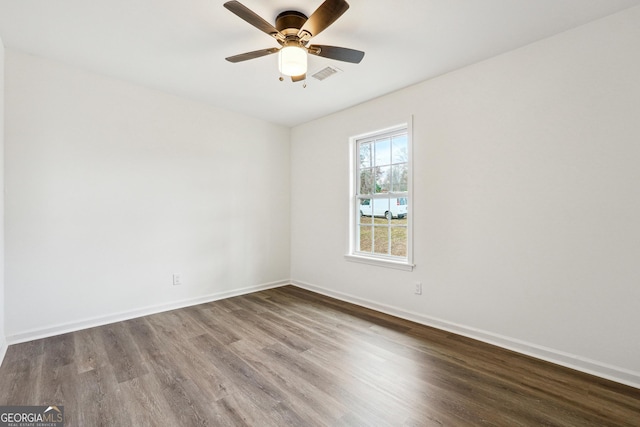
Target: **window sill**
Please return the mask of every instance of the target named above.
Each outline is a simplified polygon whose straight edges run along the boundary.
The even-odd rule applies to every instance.
[[[404,261],[397,261],[379,258],[369,257],[357,255],[347,254],[344,256],[347,261],[367,264],[381,267],[390,268],[406,271],[412,271],[415,265]]]

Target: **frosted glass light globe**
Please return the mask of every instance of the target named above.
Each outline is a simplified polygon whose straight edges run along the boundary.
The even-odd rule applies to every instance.
[[[286,76],[298,76],[306,73],[307,69],[307,54],[304,48],[296,46],[285,46],[279,50],[279,71]]]

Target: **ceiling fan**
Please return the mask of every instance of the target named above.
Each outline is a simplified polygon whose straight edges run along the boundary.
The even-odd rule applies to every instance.
[[[295,82],[306,79],[307,63],[307,54],[310,54],[331,59],[352,63],[359,63],[364,56],[364,52],[341,47],[309,44],[310,39],[324,30],[345,13],[349,6],[345,0],[326,0],[308,17],[301,12],[289,10],[283,12],[278,15],[274,26],[269,23],[238,1],[227,1],[223,6],[245,21],[274,38],[282,47],[264,49],[227,57],[227,61],[235,63],[257,58],[279,52],[279,69],[282,74],[290,77]]]

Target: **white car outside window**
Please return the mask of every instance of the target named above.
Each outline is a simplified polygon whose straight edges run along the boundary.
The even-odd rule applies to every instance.
[[[407,198],[378,198],[376,199],[362,199],[360,206],[360,215],[363,216],[386,217],[387,219],[400,218],[406,217],[407,213]]]

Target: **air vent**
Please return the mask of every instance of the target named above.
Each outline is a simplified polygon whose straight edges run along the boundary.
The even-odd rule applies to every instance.
[[[312,75],[312,77],[316,79],[321,81],[326,79],[341,71],[340,69],[329,66],[328,66],[323,69],[319,71]]]

